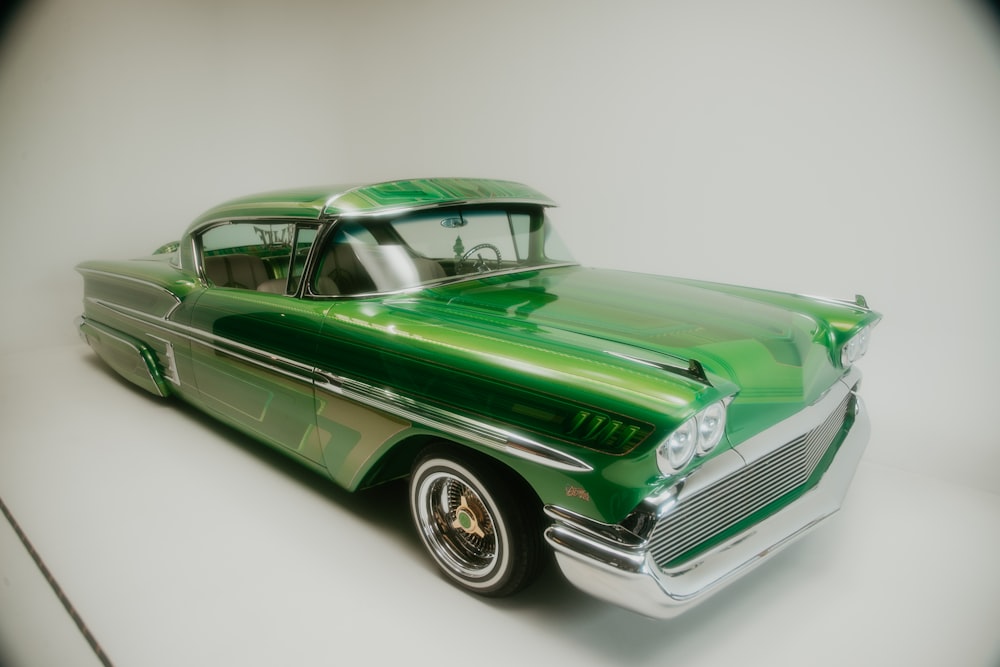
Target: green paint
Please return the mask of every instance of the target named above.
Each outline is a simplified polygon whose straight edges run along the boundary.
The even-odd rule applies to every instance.
[[[382,184],[297,190],[240,198],[201,215],[182,237],[178,250],[134,261],[86,262],[79,267],[85,278],[85,321],[137,343],[145,356],[135,364],[123,358],[129,348],[94,345],[115,369],[151,390],[161,386],[351,488],[384,475],[382,456],[410,437],[450,439],[487,453],[517,470],[543,500],[600,520],[620,521],[645,497],[671,483],[656,468],[655,447],[684,420],[712,402],[732,395],[726,439],[710,456],[718,455],[809,405],[842,375],[840,348],[860,327],[876,323],[880,315],[859,306],[748,288],[574,266],[546,266],[541,233],[524,233],[521,271],[509,264],[507,274],[455,277],[398,293],[347,298],[305,298],[208,285],[194,270],[195,238],[204,224],[250,217],[287,224],[318,219],[317,245],[335,237],[326,230],[344,220],[388,219],[404,210],[440,210],[442,219],[454,221],[469,201],[539,220],[551,201],[525,185],[476,179],[425,179]],[[472,436],[439,431],[435,421],[440,414],[458,415],[565,452],[590,465],[593,471],[567,471],[541,465],[488,446]],[[341,418],[330,388],[314,387],[315,378],[333,376],[360,382],[407,411],[406,420],[367,406]],[[311,263],[283,261],[281,246],[231,248],[232,255],[258,254],[275,280],[284,277],[290,264],[308,285],[318,285],[319,246]],[[709,385],[670,369],[686,369],[689,358],[702,363]],[[175,356],[178,384],[165,383],[167,344]],[[473,223],[460,229],[464,248],[477,245]],[[431,258],[453,272],[457,266],[449,240],[447,257]],[[384,439],[365,443],[365,424],[377,426]],[[152,381],[132,369],[151,369]]]

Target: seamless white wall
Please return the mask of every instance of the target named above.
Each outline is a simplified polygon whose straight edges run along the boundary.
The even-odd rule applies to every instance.
[[[26,4],[0,50],[0,209],[5,316],[0,342],[8,354],[74,342],[72,320],[79,310],[80,283],[71,266],[84,258],[140,255],[173,238],[200,211],[222,199],[255,190],[301,184],[429,175],[484,175],[528,181],[560,201],[564,235],[584,263],[836,296],[862,292],[887,316],[864,363],[875,431],[869,458],[999,491],[1000,452],[988,420],[1000,357],[991,335],[997,328],[1000,168],[1000,46],[995,24],[973,4],[940,2],[751,3],[565,2],[541,0],[488,3],[450,1],[308,2],[42,0]]]

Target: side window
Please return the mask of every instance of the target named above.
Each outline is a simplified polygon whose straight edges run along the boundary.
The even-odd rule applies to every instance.
[[[277,293],[286,293],[286,285],[294,288],[304,268],[306,255],[316,234],[315,226],[301,226],[285,221],[248,221],[227,223],[213,227],[202,234],[199,241],[199,249],[204,276],[211,286]]]

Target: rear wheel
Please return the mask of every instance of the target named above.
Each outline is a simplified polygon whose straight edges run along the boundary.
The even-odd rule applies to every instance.
[[[496,597],[510,595],[524,588],[542,567],[544,554],[537,503],[529,501],[534,498],[520,480],[482,459],[442,446],[432,446],[416,461],[410,481],[410,505],[418,532],[425,546],[443,572],[464,588],[479,594]]]

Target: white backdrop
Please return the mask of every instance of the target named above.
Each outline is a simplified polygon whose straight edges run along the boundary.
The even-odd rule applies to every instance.
[[[6,351],[70,342],[82,284],[70,267],[85,258],[138,256],[175,237],[199,212],[226,198],[262,189],[317,183],[432,175],[492,176],[529,182],[560,202],[564,236],[584,263],[842,297],[861,292],[886,315],[865,365],[876,431],[870,458],[1000,492],[1000,449],[990,423],[1000,356],[992,337],[1000,322],[995,291],[1000,281],[1000,42],[995,24],[973,4],[941,2],[752,3],[556,2],[304,2],[50,0],[30,3],[4,39],[0,71],[0,218],[3,222],[2,271],[7,314],[0,341]],[[607,244],[601,234],[607,226],[626,231],[632,243]]]
[[[368,2],[192,0],[44,0],[27,3],[0,45],[0,270],[5,306],[0,338],[0,376],[9,384],[15,359],[79,344],[72,323],[80,308],[81,281],[71,268],[81,259],[139,256],[176,237],[194,216],[223,199],[259,190],[307,184],[436,175],[505,177],[534,185],[558,201],[563,236],[583,263],[841,297],[862,293],[885,315],[863,365],[874,430],[867,461],[982,491],[1000,494],[1000,452],[992,422],[1000,357],[997,349],[1000,222],[1000,40],[996,22],[976,4],[951,2],[720,2],[394,1]],[[610,246],[602,234],[609,227],[629,241]]]

